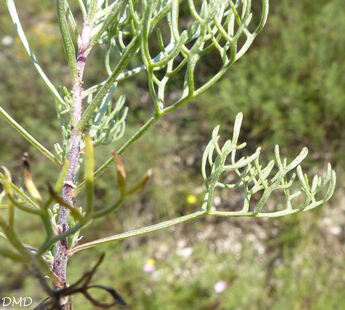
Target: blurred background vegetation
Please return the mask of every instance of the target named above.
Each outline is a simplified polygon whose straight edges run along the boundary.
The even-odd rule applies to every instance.
[[[261,144],[266,160],[271,156],[274,145],[279,142],[283,154],[294,157],[305,144],[310,149],[310,156],[305,165],[313,173],[324,168],[327,161],[332,163],[339,175],[336,195],[329,204],[312,212],[275,220],[208,218],[145,236],[82,252],[71,259],[68,272],[72,283],[85,271],[89,270],[102,252],[106,252],[106,258],[95,278],[95,282],[116,288],[134,309],[341,309],[345,309],[345,251],[344,247],[345,217],[344,175],[345,153],[345,2],[341,0],[312,0],[294,1],[271,1],[271,11],[268,24],[249,51],[214,88],[198,99],[166,117],[125,153],[123,158],[130,178],[134,181],[151,167],[155,175],[145,189],[130,199],[116,212],[102,221],[95,222],[85,234],[83,242],[188,213],[199,208],[203,193],[200,163],[203,150],[215,125],[221,123],[222,137],[230,136],[236,112],[244,112],[244,121],[241,138],[249,143],[248,152]],[[0,104],[40,141],[51,149],[54,143],[61,140],[54,103],[34,70],[17,37],[3,5],[0,7]],[[64,58],[57,26],[54,1],[26,0],[17,4],[23,24],[41,63],[56,85],[69,85],[69,72]],[[36,181],[45,192],[47,182],[55,181],[56,169],[1,119],[0,152],[0,163],[10,169],[19,185],[23,183],[21,157],[24,151],[29,152]],[[31,296],[37,304],[45,296],[25,266],[14,265],[4,258],[1,263],[0,292],[2,296]],[[126,135],[133,133],[150,114],[152,107],[143,75],[120,85],[118,93],[126,94],[130,113],[128,118]],[[97,206],[114,202],[115,171],[111,168],[96,184]],[[21,214],[23,226],[17,228],[23,235],[24,240],[34,245],[41,240],[41,227],[32,219]],[[86,74],[87,84],[95,83],[105,73],[100,50],[91,55]],[[219,192],[216,200],[223,209],[235,207],[240,198],[240,193]],[[117,145],[98,148],[97,163],[101,163],[123,140]],[[216,65],[211,58],[203,63],[202,78],[211,75]],[[75,296],[76,309],[94,309],[81,296]],[[214,284],[219,281],[226,281],[227,287],[221,294],[214,291]],[[155,260],[154,271],[148,274],[143,269],[149,258]]]

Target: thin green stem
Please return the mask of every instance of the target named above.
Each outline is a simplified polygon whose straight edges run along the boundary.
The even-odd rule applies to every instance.
[[[133,230],[123,233],[100,239],[82,244],[72,249],[69,253],[72,255],[83,250],[97,246],[102,245],[145,234],[160,230],[185,222],[202,217],[210,215],[210,216],[229,217],[247,217],[270,218],[275,218],[284,216],[296,213],[304,212],[311,209],[315,208],[323,203],[321,200],[320,202],[316,202],[310,205],[306,208],[302,210],[300,209],[294,209],[292,210],[288,209],[280,211],[274,212],[261,213],[237,211],[233,212],[225,211],[210,211],[204,210],[198,211],[188,215],[182,216],[177,218],[152,225]]]
[[[38,209],[35,209],[28,207],[24,204],[20,203],[16,201],[9,195],[7,195],[8,200],[14,205],[12,206],[14,206],[23,211],[34,215],[42,215],[42,211]]]
[[[6,238],[19,253],[22,254],[23,257],[27,259],[30,259],[30,253],[20,241],[18,238],[18,237],[13,228],[13,227],[8,226],[1,215],[0,216],[0,227],[1,227]]]
[[[202,216],[206,215],[206,212],[202,210],[203,211],[198,211],[188,215],[183,216],[156,224],[141,228],[133,230],[123,233],[104,238],[90,242],[82,244],[76,247],[71,250],[71,255],[72,255],[80,251],[100,245],[109,243],[141,235],[160,230],[185,222],[202,217]]]
[[[236,212],[226,211],[210,211],[209,215],[223,217],[248,217],[269,218],[276,218],[307,211],[315,208],[323,204],[325,202],[323,201],[318,201],[311,204],[307,207],[303,209],[302,208],[290,209],[288,208],[284,210],[272,212],[246,212],[240,211]]]
[[[45,213],[41,215],[41,219],[45,229],[46,233],[46,237],[44,242],[45,242],[51,239],[54,235],[51,221],[48,213],[46,211]]]
[[[14,261],[24,263],[28,263],[30,260],[10,250],[4,248],[0,248],[0,256],[3,256],[9,258]]]
[[[14,23],[16,30],[21,41],[34,66],[37,71],[41,77],[48,89],[55,98],[55,99],[59,101],[62,106],[67,107],[66,103],[64,101],[54,86],[48,78],[40,66],[36,57],[32,51],[30,47],[19,19],[15,5],[13,0],[6,0],[5,2],[13,23]]]
[[[206,83],[195,91],[194,90],[193,96],[187,96],[182,98],[173,104],[163,110],[162,115],[164,115],[170,112],[187,103],[203,93],[212,86],[225,74],[227,70],[229,65],[226,65],[212,78]]]
[[[78,0],[78,3],[83,16],[85,19],[86,15],[87,15],[85,6],[83,0]]]
[[[75,49],[73,41],[70,34],[67,20],[66,11],[66,5],[65,0],[57,0],[57,6],[58,20],[62,37],[63,43],[64,48],[67,60],[70,68],[71,74],[73,80],[77,80],[78,78],[77,66],[76,59]]]
[[[95,214],[91,217],[94,219],[98,218],[103,217],[111,212],[115,210],[120,206],[124,199],[124,197],[121,197],[115,204],[111,206],[98,211],[94,213]]]
[[[36,254],[38,256],[42,255],[44,253],[48,250],[55,244],[60,241],[75,233],[81,229],[85,223],[79,222],[79,223],[69,229],[61,234],[55,236],[49,240],[47,240],[41,245]]]
[[[48,158],[56,164],[56,165],[61,166],[61,162],[47,149],[40,143],[27,131],[18,123],[1,107],[0,108],[0,116],[10,125],[22,135],[27,141]]]

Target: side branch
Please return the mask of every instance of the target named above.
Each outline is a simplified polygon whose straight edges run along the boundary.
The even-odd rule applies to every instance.
[[[104,238],[90,242],[82,244],[70,250],[70,254],[72,255],[80,251],[93,247],[100,245],[109,243],[145,234],[167,228],[178,224],[196,219],[206,215],[208,213],[204,210],[201,210],[188,215],[183,216],[156,224],[137,229],[123,233]]]
[[[36,57],[33,53],[30,47],[19,19],[15,5],[13,0],[6,0],[5,2],[13,23],[14,23],[16,29],[19,37],[34,66],[44,82],[48,89],[55,98],[57,100],[64,106],[66,107],[66,104],[54,86],[48,78],[40,66]]]
[[[230,217],[245,217],[268,218],[275,218],[308,211],[317,207],[325,202],[317,202],[304,209],[300,208],[296,209],[279,211],[273,212],[262,212],[258,213],[247,211],[249,212],[237,211],[231,211],[201,210],[188,215],[183,216],[170,220],[133,230],[108,237],[85,243],[75,247],[69,251],[72,257],[72,255],[83,250],[97,246],[106,244],[125,239],[142,235],[160,230],[179,224],[193,220],[199,218],[207,216]]]

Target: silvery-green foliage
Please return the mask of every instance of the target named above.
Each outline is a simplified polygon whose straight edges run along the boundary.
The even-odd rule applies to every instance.
[[[286,158],[282,159],[280,153],[278,144],[275,148],[275,159],[270,161],[267,165],[263,165],[260,161],[260,148],[258,148],[254,154],[236,159],[237,151],[245,148],[245,143],[238,144],[238,141],[242,119],[242,113],[238,113],[235,121],[232,139],[225,142],[222,147],[219,144],[219,125],[213,130],[212,137],[204,152],[202,163],[202,174],[205,181],[206,191],[205,202],[203,208],[213,215],[232,216],[276,217],[294,213],[306,211],[314,208],[324,203],[330,199],[334,191],[336,182],[335,173],[329,164],[325,176],[314,176],[310,186],[307,175],[303,174],[302,169],[300,165],[307,155],[308,151],[306,147],[302,149],[300,153],[295,159],[288,163]],[[215,189],[232,189],[242,187],[244,195],[241,211],[217,211],[213,205],[213,197]],[[286,207],[282,210],[270,210],[270,212],[264,212],[263,209],[271,194],[276,191],[282,193],[284,197],[281,197],[281,204]],[[262,196],[253,208],[250,205],[253,196],[258,193]],[[237,182],[227,181],[227,177],[231,174],[238,178]],[[298,178],[298,184],[295,183],[296,173]],[[304,193],[304,199],[298,199],[302,197]],[[296,205],[292,202],[297,200]]]
[[[70,69],[73,91],[64,86],[60,94],[43,71],[29,45],[19,19],[13,0],[4,0],[19,36],[35,68],[54,98],[62,135],[62,145],[55,143],[56,156],[34,138],[0,106],[0,116],[14,128],[31,144],[59,167],[60,173],[54,187],[49,186],[49,193],[45,196],[38,191],[27,163],[24,177],[25,189],[15,185],[8,170],[3,167],[0,179],[3,188],[0,194],[0,209],[6,209],[6,214],[0,213],[1,237],[5,238],[12,247],[11,249],[0,247],[0,254],[19,262],[33,264],[58,287],[67,282],[61,276],[66,270],[62,270],[60,277],[46,264],[52,261],[51,250],[56,244],[54,262],[62,258],[65,268],[67,263],[66,257],[91,247],[151,232],[208,215],[274,217],[310,210],[329,200],[335,188],[335,174],[329,164],[325,177],[314,176],[311,182],[299,166],[307,154],[306,148],[290,163],[280,156],[279,147],[275,147],[275,159],[264,166],[260,160],[260,148],[253,155],[236,158],[245,144],[238,144],[242,113],[236,117],[232,139],[219,146],[219,126],[214,129],[210,143],[206,147],[202,161],[202,174],[205,182],[206,192],[204,203],[199,211],[167,221],[78,245],[80,231],[99,217],[104,217],[118,208],[128,196],[137,193],[147,182],[151,175],[150,170],[130,187],[127,183],[127,173],[120,156],[157,121],[166,114],[197,97],[211,87],[228,71],[232,64],[244,55],[266,23],[268,12],[268,0],[261,0],[261,12],[254,23],[251,0],[139,0],[119,0],[115,1],[99,0],[77,1],[84,19],[82,28],[75,20],[67,0],[57,0],[57,12],[65,55]],[[124,133],[127,114],[129,110],[125,105],[125,97],[116,91],[118,83],[141,72],[145,73],[154,108],[153,115],[132,136],[113,152],[113,156],[95,171],[94,146],[101,144],[117,144]],[[23,244],[14,228],[16,223],[15,208],[40,218],[46,234],[37,250]],[[117,199],[111,204],[94,211],[94,189],[95,177],[101,175],[114,160],[117,168]],[[91,50],[96,44],[105,50],[106,79],[83,91],[84,82],[82,73]],[[243,205],[240,211],[219,211],[212,205],[215,190],[243,188]],[[211,78],[203,80],[198,77],[202,57],[218,57],[220,65]],[[282,192],[283,209],[264,211],[265,204],[272,193]],[[73,199],[84,190],[85,201],[82,206],[76,206]],[[189,13],[186,25],[181,25],[180,11],[183,6]],[[60,223],[57,213],[62,211],[69,215],[64,223]],[[250,203],[254,194],[261,194],[259,201],[252,207]],[[230,173],[238,178],[237,182],[230,182],[227,177]],[[79,179],[80,163],[83,162],[83,180]],[[183,85],[176,86],[173,80],[178,76]],[[67,241],[60,252],[56,250],[63,240]],[[133,57],[140,64],[133,67]]]
[[[252,25],[251,1],[202,1],[199,10],[192,0],[187,1],[191,19],[187,28],[181,31],[181,27],[179,19],[180,1],[176,0],[135,1],[130,0],[127,5],[125,1],[117,1],[99,11],[96,15],[97,23],[92,32],[91,46],[97,43],[106,46],[106,56],[105,63],[109,78],[85,91],[86,94],[98,91],[82,117],[79,128],[85,127],[94,110],[98,107],[101,101],[113,83],[126,79],[142,71],[146,71],[148,84],[157,115],[162,115],[189,101],[202,93],[215,83],[229,68],[232,64],[243,56],[266,22],[268,11],[268,0],[262,0],[262,14],[259,22],[256,26]],[[199,85],[195,81],[200,59],[207,56],[216,51],[222,64],[215,76]],[[174,77],[182,74],[185,78],[180,89],[169,89],[170,92],[179,93],[178,98],[169,105],[166,96],[166,90]],[[117,71],[123,62],[129,63],[131,55],[139,53],[143,64],[126,71]],[[112,52],[120,61],[116,64],[111,64],[111,56]],[[151,50],[158,44],[160,51],[152,54]],[[165,26],[164,31],[169,33],[162,36],[161,24]],[[104,7],[105,2],[100,1]]]
[[[115,89],[115,84],[109,90],[99,106],[94,113],[94,114],[90,121],[88,131],[92,139],[95,146],[99,144],[109,144],[118,140],[123,136],[125,129],[125,124],[126,118],[128,111],[128,107],[124,107],[125,103],[125,96],[119,96],[115,102],[114,108],[112,105],[112,100],[114,95]],[[91,94],[88,103],[92,100]]]
[[[62,140],[62,146],[58,143],[54,143],[54,149],[56,154],[62,163],[65,159],[69,149],[70,149],[70,145],[69,141],[71,132],[71,121],[69,117],[69,114],[73,105],[72,94],[68,91],[66,87],[63,87],[64,96],[63,98],[66,104],[67,105],[63,105],[57,100],[55,100],[57,116],[59,123],[61,132]]]

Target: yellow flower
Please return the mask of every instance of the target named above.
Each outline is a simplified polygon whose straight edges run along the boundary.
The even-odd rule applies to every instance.
[[[155,260],[151,258],[147,260],[146,261],[146,262],[144,266],[143,265],[143,270],[145,273],[152,274],[156,269],[155,264]]]
[[[151,258],[146,261],[146,265],[155,265],[155,260]]]
[[[195,204],[197,201],[197,197],[195,195],[191,194],[190,194],[188,195],[187,195],[186,199],[188,204]]]

